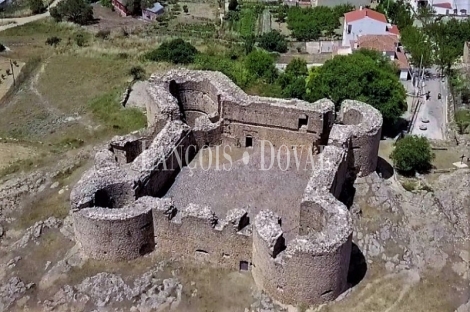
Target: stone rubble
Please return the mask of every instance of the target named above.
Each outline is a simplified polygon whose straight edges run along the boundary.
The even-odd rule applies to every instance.
[[[45,220],[37,222],[32,226],[27,229],[21,239],[20,239],[11,245],[10,249],[13,250],[26,247],[31,240],[36,241],[41,235],[44,229],[48,228],[51,229],[55,229],[59,228],[62,224],[62,220],[58,219],[54,217],[51,217]]]
[[[18,299],[22,297],[25,292],[26,292],[27,288],[24,282],[18,277],[15,276],[10,278],[7,282],[0,287],[0,311],[8,311],[9,307]]]
[[[161,311],[169,308],[173,309],[177,307],[181,300],[183,286],[179,283],[177,278],[160,279],[156,277],[156,273],[160,272],[162,267],[158,267],[145,273],[139,278],[135,279],[132,286],[126,283],[121,276],[111,273],[103,272],[90,277],[85,278],[81,283],[75,286],[67,285],[63,287],[53,296],[52,300],[46,300],[42,304],[45,310],[50,311],[54,310],[63,305],[77,304],[81,306],[90,303],[99,308],[107,307],[127,301],[131,301],[133,305],[130,311],[142,312]]]

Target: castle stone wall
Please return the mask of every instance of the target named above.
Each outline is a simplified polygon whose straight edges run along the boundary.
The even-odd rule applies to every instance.
[[[352,151],[353,156],[352,161],[355,168],[359,176],[366,176],[375,171],[377,166],[378,152],[381,136],[383,121],[381,113],[371,106],[359,101],[345,100],[341,106],[339,117],[343,124],[335,124],[331,130],[328,144],[339,146],[348,146]]]
[[[270,211],[264,211],[257,215],[254,222],[253,241],[253,276],[256,284],[272,296],[285,303],[296,305],[306,303],[311,305],[318,304],[334,299],[343,292],[347,284],[347,278],[352,242],[352,222],[349,212],[345,206],[335,198],[333,192],[340,192],[341,186],[344,180],[336,177],[337,173],[347,162],[345,149],[333,146],[326,146],[318,162],[313,169],[313,174],[306,187],[300,209],[299,235],[291,241],[286,243],[283,238],[282,223],[277,215]]]
[[[225,218],[218,219],[212,212],[209,207],[192,204],[179,210],[174,207],[170,199],[155,199],[156,203],[154,207],[153,218],[156,246],[159,251],[175,256],[198,260],[235,270],[239,269],[241,261],[251,263],[252,241],[249,219],[245,210],[241,209],[230,210]],[[171,214],[171,208],[178,210]]]
[[[345,205],[339,201],[346,179],[352,171],[363,177],[376,169],[382,122],[381,114],[369,105],[355,101],[344,101],[339,112],[340,123],[334,124],[334,104],[326,99],[311,103],[298,100],[287,100],[249,96],[220,72],[173,70],[164,75],[151,77],[147,91],[152,101],[147,103],[148,129],[111,140],[109,147],[96,153],[94,166],[85,172],[72,190],[70,197],[76,238],[84,253],[92,258],[108,260],[130,260],[155,249],[163,253],[233,269],[248,268],[252,262],[252,274],[256,285],[270,296],[286,304],[298,305],[302,304],[313,305],[333,300],[345,290],[352,245],[352,222],[350,214]],[[162,198],[182,166],[188,164],[203,146],[225,143],[244,146],[248,143],[256,146],[262,140],[268,140],[275,146],[312,145],[326,145],[314,167],[298,207],[291,207],[291,215],[277,216],[273,211],[288,211],[279,207],[262,211],[255,216],[249,216],[245,210],[235,206],[224,216],[216,216],[209,207],[191,203],[184,207],[175,207],[170,198]],[[289,241],[285,238],[282,219],[289,220],[294,216],[299,227],[288,230]]]
[[[74,229],[77,240],[79,241],[84,252],[89,256],[95,259],[106,260],[128,260],[136,258],[145,254],[154,249],[154,238],[151,208],[144,198],[122,208],[109,209],[96,207],[83,209],[73,214]]]

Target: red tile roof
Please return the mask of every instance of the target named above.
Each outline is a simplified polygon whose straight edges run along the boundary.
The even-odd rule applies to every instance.
[[[382,22],[387,23],[387,20],[384,14],[365,8],[364,9],[360,9],[346,13],[344,15],[345,21],[348,23],[355,21],[360,20],[366,17]]]
[[[448,9],[452,9],[452,4],[450,3],[437,3],[432,5],[435,7],[443,8]]]
[[[397,59],[396,58],[395,62],[399,68],[400,69],[409,69],[410,67],[408,60],[406,56],[403,52],[399,51],[395,53],[397,54],[396,55]]]
[[[398,29],[397,25],[392,25],[392,27],[388,29],[388,33],[389,32],[396,35],[400,35],[399,29]]]
[[[374,50],[378,51],[383,52],[395,51],[398,43],[396,36],[392,35],[363,35],[358,38],[357,42],[358,48],[362,48]]]

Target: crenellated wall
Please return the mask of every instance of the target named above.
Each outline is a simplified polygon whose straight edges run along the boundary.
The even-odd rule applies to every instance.
[[[193,204],[177,209],[169,198],[164,199],[155,199],[157,202],[153,211],[153,220],[155,235],[155,242],[158,250],[164,253],[186,258],[199,260],[236,270],[238,269],[242,261],[251,263],[251,249],[252,241],[250,220],[245,209],[231,209],[224,218],[216,216],[209,207]]]
[[[86,172],[72,190],[70,198],[76,238],[85,254],[93,258],[107,260],[130,260],[154,250],[162,253],[237,270],[251,269],[256,285],[272,297],[286,304],[304,304],[313,305],[333,300],[345,290],[352,243],[352,223],[349,211],[339,199],[348,176],[353,172],[363,176],[375,171],[383,118],[378,111],[366,104],[355,101],[344,101],[339,114],[340,123],[334,124],[334,104],[326,99],[311,103],[298,100],[287,100],[249,96],[219,72],[173,70],[164,75],[150,77],[148,93],[153,102],[147,104],[148,126],[146,130],[113,138],[107,149],[100,150],[95,157],[95,165]],[[203,146],[225,144],[256,147],[263,139],[275,146],[285,145],[324,146],[313,168],[300,203],[288,208],[298,219],[298,227],[289,230],[289,241],[284,236],[282,218],[290,220],[292,215],[278,216],[271,210],[288,211],[277,206],[251,217],[244,209],[232,207],[225,216],[217,216],[209,207],[192,203],[184,207],[176,207],[170,198],[163,198],[182,167],[188,165]]]
[[[282,228],[282,219],[271,211],[263,211],[255,217],[253,233],[253,275],[255,282],[259,288],[263,289],[273,297],[282,302],[295,305],[306,303],[310,305],[318,304],[332,300],[344,291],[347,285],[347,279],[352,243],[352,222],[349,211],[334,195],[345,180],[341,177],[337,177],[346,163],[346,151],[340,148],[332,146],[326,146],[319,162],[314,166],[313,174],[306,187],[300,208],[300,223],[298,236],[289,242],[285,243]]]
[[[346,100],[342,103],[339,115],[339,120],[343,123],[334,125],[330,133],[328,144],[345,147],[352,150],[352,164],[357,172],[358,176],[366,176],[375,171],[377,167],[378,152],[381,136],[383,121],[380,112],[371,106],[359,101]]]
[[[285,145],[289,146],[294,145],[316,146],[327,143],[325,134],[329,131],[334,120],[334,104],[326,99],[311,103],[295,99],[290,100],[252,96],[246,94],[223,74],[217,72],[178,70],[168,72],[165,76],[152,76],[152,84],[149,89],[149,94],[154,95],[163,89],[175,97],[170,103],[164,105],[165,109],[160,110],[174,115],[175,102],[179,104],[181,112],[180,118],[184,119],[192,127],[198,124],[198,119],[203,119],[199,123],[209,124],[221,121],[221,136],[224,142],[241,146],[246,146],[246,138],[250,136],[253,146],[258,145],[260,140],[268,140],[275,146]],[[158,109],[150,107],[153,117]],[[160,107],[161,103],[155,100],[155,105]]]

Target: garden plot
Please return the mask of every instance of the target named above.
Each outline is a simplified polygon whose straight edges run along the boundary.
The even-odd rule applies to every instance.
[[[177,2],[181,8],[181,14],[177,15],[176,22],[181,23],[198,23],[214,21],[217,17],[218,8],[215,3],[204,3],[182,2]],[[188,13],[184,13],[183,8],[186,5],[188,9]]]

